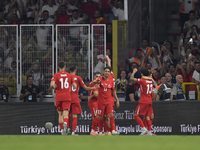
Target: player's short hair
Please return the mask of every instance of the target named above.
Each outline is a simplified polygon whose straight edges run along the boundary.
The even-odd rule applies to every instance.
[[[34,80],[34,77],[31,75],[28,75],[27,77],[27,81],[31,76]]]
[[[94,72],[94,76],[97,74],[101,74],[101,73],[97,71],[98,72]]]
[[[70,66],[69,70],[70,72],[74,72],[76,70],[76,66],[74,65],[72,66]]]
[[[107,68],[108,69],[111,71],[111,67],[107,66],[104,68],[104,72]]]
[[[62,61],[58,63],[58,67],[61,69],[63,69],[65,67],[65,63]]]
[[[149,72],[147,68],[143,68],[139,71],[145,76],[149,76]]]

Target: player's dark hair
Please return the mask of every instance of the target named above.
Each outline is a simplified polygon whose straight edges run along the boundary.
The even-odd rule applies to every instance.
[[[160,79],[166,76],[164,75],[162,75]]]
[[[58,63],[58,67],[61,69],[63,69],[65,65],[66,64],[62,61]]]
[[[76,70],[76,66],[74,65],[72,66],[70,66],[69,70],[70,72],[74,72]]]
[[[111,72],[111,67],[107,66],[104,68],[104,70],[109,69]]]
[[[34,80],[34,77],[31,75],[28,75],[27,77],[27,81],[31,76]]]
[[[139,71],[145,76],[149,76],[149,72],[147,68],[143,68]]]
[[[101,74],[101,73],[97,71],[98,72],[94,72],[94,76],[97,74]]]
[[[149,70],[149,77],[152,73],[151,70],[150,72]]]

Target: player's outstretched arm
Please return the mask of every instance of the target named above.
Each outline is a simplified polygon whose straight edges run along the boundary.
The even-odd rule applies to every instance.
[[[113,96],[116,100],[116,103],[117,109],[120,105],[119,100],[116,93],[116,90],[113,90],[112,92]]]
[[[104,58],[107,63],[107,66],[111,67],[111,64],[110,59],[106,54],[105,58]]]
[[[52,89],[55,89],[55,81],[51,81],[50,86]]]
[[[93,81],[92,80],[91,85],[96,85],[94,84],[100,83],[100,79],[98,79]]]
[[[149,80],[153,80],[151,81],[155,82],[153,78],[151,77],[146,76],[142,76],[142,79]]]
[[[92,87],[87,87],[85,84],[83,87],[86,91],[95,90],[93,89],[98,89],[100,87],[98,83],[96,86]]]

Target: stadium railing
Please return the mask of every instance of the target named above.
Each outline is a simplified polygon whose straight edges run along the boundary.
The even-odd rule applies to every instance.
[[[194,95],[197,95],[197,99],[200,100],[199,85],[196,85],[196,83],[190,82],[183,82],[182,85],[183,90],[186,96],[186,99],[189,99],[189,92],[192,91],[193,91],[193,94],[196,100],[196,96]],[[188,86],[191,86],[189,88],[185,88]]]

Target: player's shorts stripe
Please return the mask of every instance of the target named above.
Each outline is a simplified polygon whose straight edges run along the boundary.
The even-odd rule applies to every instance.
[[[140,107],[139,105],[137,112],[138,115],[139,113],[139,111]]]

